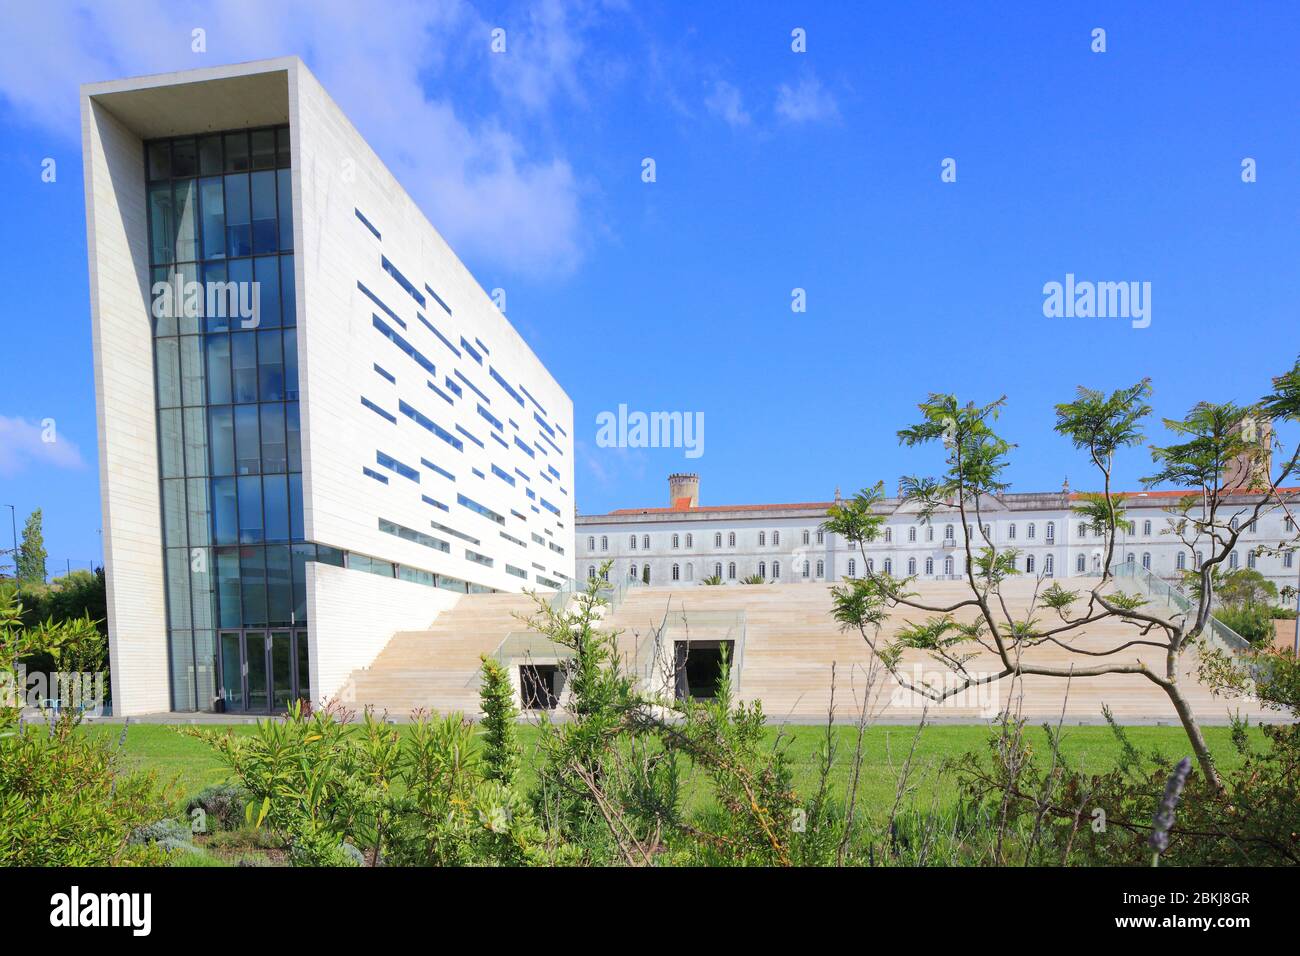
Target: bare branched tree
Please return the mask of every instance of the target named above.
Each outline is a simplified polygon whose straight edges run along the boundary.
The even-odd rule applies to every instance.
[[[1034,675],[1078,680],[1120,674],[1142,675],[1165,693],[1179,716],[1206,780],[1218,791],[1223,787],[1207,743],[1179,681],[1185,653],[1202,645],[1211,617],[1214,571],[1231,556],[1244,530],[1261,517],[1294,506],[1296,495],[1283,489],[1300,462],[1300,444],[1286,457],[1273,424],[1300,422],[1300,360],[1289,372],[1273,380],[1273,391],[1253,405],[1199,403],[1183,418],[1162,420],[1176,441],[1150,449],[1157,471],[1142,482],[1185,492],[1168,528],[1187,547],[1197,565],[1201,582],[1190,612],[1161,614],[1146,608],[1146,597],[1118,589],[1115,574],[1117,535],[1129,528],[1124,497],[1111,488],[1116,453],[1144,444],[1143,422],[1151,413],[1149,380],[1108,394],[1080,387],[1074,401],[1056,405],[1056,430],[1086,455],[1100,477],[1101,492],[1081,496],[1074,510],[1104,541],[1096,579],[1086,591],[1070,591],[1055,581],[1045,588],[1046,570],[1035,581],[1029,604],[1017,613],[1003,594],[1003,585],[1018,573],[1016,549],[994,545],[984,514],[1009,487],[1003,478],[1013,446],[993,430],[1006,397],[985,405],[961,404],[954,395],[932,394],[920,405],[921,421],[897,433],[907,447],[939,442],[946,448],[945,469],[939,477],[903,477],[900,496],[927,522],[940,513],[956,515],[971,532],[964,536],[966,596],[947,604],[928,602],[911,587],[914,577],[897,578],[876,571],[865,547],[881,537],[887,515],[882,482],[831,508],[823,528],[858,546],[866,574],[834,588],[835,616],[846,628],[859,630],[874,654],[902,686],[936,704],[983,683]],[[923,650],[954,675],[941,686],[911,680],[901,669],[902,655],[908,649]],[[894,607],[924,611],[930,616],[882,638],[882,627]],[[1103,622],[1120,622],[1128,633],[1108,646],[1080,642]],[[1065,666],[1042,663],[1027,651],[1048,644],[1081,658]],[[984,674],[969,667],[982,648],[1000,662],[994,671]],[[1153,666],[1129,653],[1141,647],[1159,651],[1163,665]],[[1274,450],[1283,464],[1270,474]]]

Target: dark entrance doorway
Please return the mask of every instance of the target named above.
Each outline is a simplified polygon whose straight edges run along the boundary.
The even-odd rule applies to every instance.
[[[268,714],[283,711],[294,701],[300,699],[310,700],[308,635],[306,630],[269,629],[267,630],[220,631],[219,665],[221,697],[228,712]]]
[[[558,665],[550,664],[520,664],[520,684],[522,707],[527,710],[552,710],[557,707],[562,683],[562,673]]]
[[[734,641],[675,641],[675,663],[674,680],[676,697],[680,700],[689,698],[712,699],[716,696],[718,682],[721,677],[724,657],[730,667],[734,663]]]

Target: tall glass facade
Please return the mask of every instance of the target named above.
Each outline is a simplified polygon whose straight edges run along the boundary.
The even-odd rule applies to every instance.
[[[289,131],[283,126],[153,141],[145,144],[163,535],[173,707],[178,710],[209,709],[219,697],[234,709],[264,709],[273,696],[280,707],[300,688],[305,697],[306,639],[295,630],[306,626],[305,563],[311,559],[342,563],[342,554],[304,541]],[[254,687],[261,669],[278,665],[284,688]]]

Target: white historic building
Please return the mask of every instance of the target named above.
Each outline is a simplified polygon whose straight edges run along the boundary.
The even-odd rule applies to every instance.
[[[572,401],[302,62],[287,58],[87,85],[81,91],[89,265],[113,698],[118,714],[216,708],[265,714],[300,698],[330,698],[354,669],[367,666],[395,631],[422,627],[466,593],[560,587],[574,559]]]
[[[575,579],[584,580],[612,560],[612,574],[661,586],[693,586],[714,575],[731,585],[754,576],[773,583],[831,582],[864,574],[863,554],[841,538],[818,530],[829,508],[839,500],[801,503],[700,506],[698,475],[670,475],[669,507],[620,509],[607,514],[578,516]],[[998,548],[1015,548],[1020,571],[1046,577],[1070,577],[1099,572],[1104,556],[1102,536],[1072,509],[1082,496],[1065,488],[1061,492],[1007,494],[982,501],[983,533]],[[956,508],[923,521],[913,505],[896,498],[883,500],[879,511],[887,517],[882,538],[866,547],[865,561],[877,572],[935,580],[964,578],[965,540],[971,536],[981,548],[985,539],[972,524],[963,525]],[[1168,531],[1180,492],[1131,492],[1125,501],[1130,528],[1119,533],[1115,561],[1132,563],[1170,581],[1205,557],[1191,552]],[[1298,583],[1294,554],[1256,555],[1256,549],[1295,540],[1296,530],[1284,515],[1274,512],[1246,528],[1227,566],[1255,568],[1280,588]],[[1226,498],[1225,519],[1239,508],[1245,516],[1256,497],[1243,494]]]

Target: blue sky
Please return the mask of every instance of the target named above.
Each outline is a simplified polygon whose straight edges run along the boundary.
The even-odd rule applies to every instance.
[[[48,2],[6,12],[0,44],[0,278],[9,299],[0,337],[0,539],[8,543],[8,508],[44,508],[50,571],[100,558],[100,521],[77,89],[79,82],[299,53],[486,287],[507,290],[507,314],[575,401],[576,499],[581,512],[666,503],[666,474],[699,470],[704,504],[818,499],[935,466],[935,455],[898,448],[895,434],[929,390],[983,401],[1008,396],[1002,429],[1018,445],[1010,475],[1015,491],[1093,484],[1081,459],[1051,432],[1052,407],[1081,383],[1108,389],[1152,376],[1157,413],[1177,416],[1198,399],[1252,401],[1300,353],[1300,126],[1295,122],[1300,16],[1293,4],[997,4],[898,4],[436,3],[266,4]],[[596,447],[596,415],[619,407],[704,413],[705,453]],[[1151,326],[1142,330],[1121,319],[1043,317],[1043,283],[1078,279],[1151,282]],[[1121,485],[1143,475],[1147,455],[1135,451],[1120,463]],[[494,27],[506,29],[507,53],[489,52]],[[207,53],[191,52],[192,28],[206,30]],[[1241,182],[1243,158],[1257,161],[1258,182]],[[957,182],[940,182],[940,163],[957,160]],[[791,312],[792,289],[806,289],[807,312]],[[43,420],[55,419],[57,443],[38,440]],[[806,30],[807,53],[791,51],[792,29]],[[44,158],[57,161],[57,181],[41,182]],[[657,182],[641,181],[644,158],[655,159]],[[1106,29],[1106,52],[1090,50],[1096,27]]]

